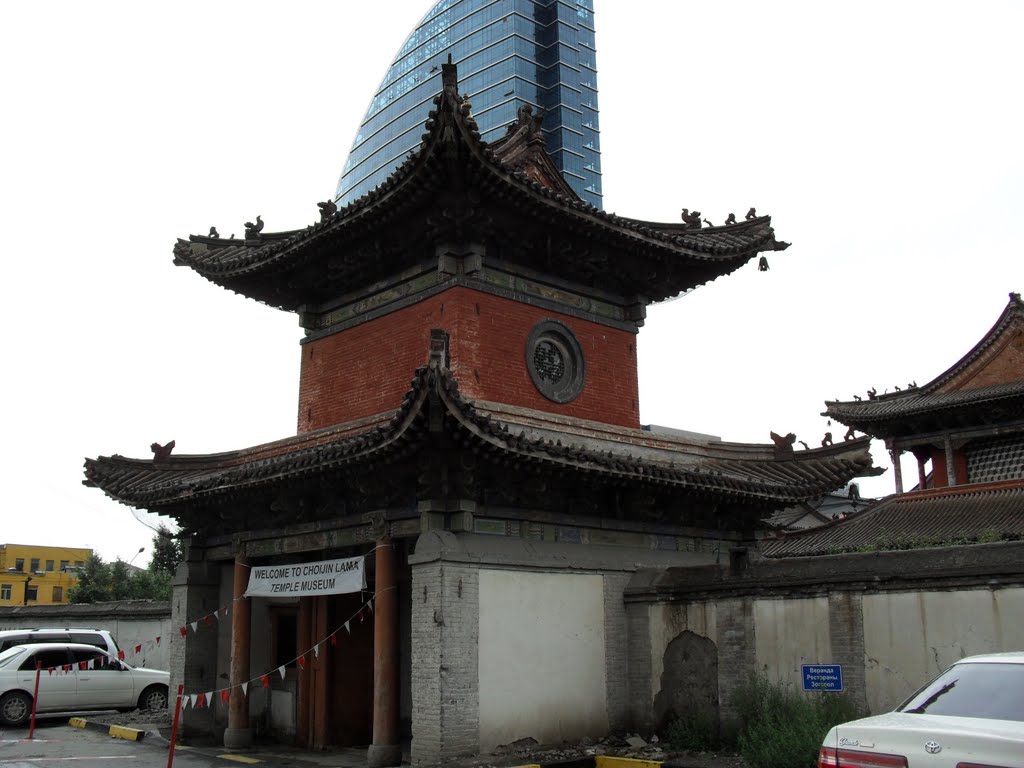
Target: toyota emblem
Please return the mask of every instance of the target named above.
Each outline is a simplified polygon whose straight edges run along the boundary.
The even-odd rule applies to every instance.
[[[924,744],[924,748],[927,753],[932,754],[937,754],[942,750],[942,746],[937,742],[933,741],[929,741]]]

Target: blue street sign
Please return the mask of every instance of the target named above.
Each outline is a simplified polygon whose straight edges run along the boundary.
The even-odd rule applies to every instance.
[[[840,692],[844,690],[842,674],[842,666],[838,664],[821,664],[817,665],[802,665],[803,691],[823,691]]]

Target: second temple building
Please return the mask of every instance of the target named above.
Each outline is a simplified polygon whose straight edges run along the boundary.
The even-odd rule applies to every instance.
[[[122,503],[174,518],[188,545],[173,597],[172,682],[184,687],[186,732],[212,734],[230,747],[267,737],[313,749],[369,744],[369,765],[397,765],[408,740],[414,765],[485,751],[527,736],[548,743],[634,728],[623,591],[638,569],[743,562],[762,520],[781,509],[822,496],[872,469],[868,437],[795,453],[790,444],[737,444],[639,424],[636,342],[648,306],[732,272],[762,253],[783,249],[766,215],[708,229],[695,222],[657,223],[613,216],[582,201],[561,177],[545,152],[539,121],[526,107],[501,141],[484,144],[449,63],[420,146],[381,186],[342,209],[322,202],[320,221],[302,230],[274,233],[248,228],[244,241],[194,235],[174,246],[174,262],[231,291],[297,316],[303,328],[297,434],[271,443],[213,455],[179,455],[160,449],[153,458],[102,457],[86,461],[86,482]],[[333,591],[318,578],[278,594],[245,597],[251,573],[356,559],[366,568],[354,591]]]

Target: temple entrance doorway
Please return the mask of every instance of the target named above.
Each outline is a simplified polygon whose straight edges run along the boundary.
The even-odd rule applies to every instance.
[[[309,749],[323,749],[336,746],[364,746],[371,743],[372,733],[374,626],[372,612],[364,607],[368,592],[300,598],[298,615],[298,643],[300,649],[311,649],[319,644],[319,653],[310,650],[305,661],[306,673],[299,676],[296,745]]]

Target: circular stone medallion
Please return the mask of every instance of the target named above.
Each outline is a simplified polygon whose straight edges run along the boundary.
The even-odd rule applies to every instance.
[[[557,403],[567,403],[576,398],[582,391],[585,381],[585,369],[581,347],[571,330],[561,323],[553,320],[540,321],[532,330],[526,345],[526,363],[532,381],[542,395]]]

